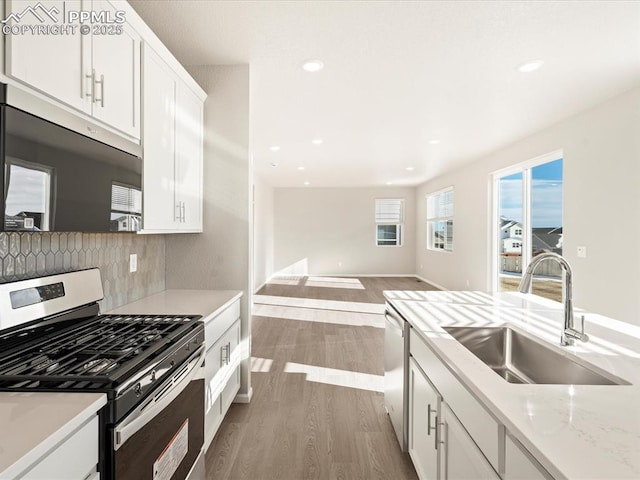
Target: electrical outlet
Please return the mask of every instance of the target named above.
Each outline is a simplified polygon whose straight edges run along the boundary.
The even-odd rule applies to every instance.
[[[137,270],[137,254],[130,254],[130,258],[129,269],[130,273],[136,272]]]
[[[578,246],[577,249],[577,257],[580,258],[586,258],[587,256],[587,247],[585,246]]]

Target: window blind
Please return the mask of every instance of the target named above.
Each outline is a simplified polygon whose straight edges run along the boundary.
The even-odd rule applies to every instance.
[[[430,196],[429,195],[427,205],[427,219],[453,217],[454,201],[454,189],[449,189]]]
[[[113,211],[141,214],[142,212],[142,202],[141,191],[135,188],[121,185],[113,184],[112,186],[111,209]]]
[[[403,222],[403,199],[375,199],[375,220],[377,224],[399,224]]]

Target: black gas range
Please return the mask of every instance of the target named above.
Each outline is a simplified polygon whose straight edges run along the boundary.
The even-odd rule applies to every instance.
[[[183,457],[171,479],[185,479],[200,452],[203,438],[203,410],[204,388],[200,373],[204,355],[204,327],[198,315],[101,315],[97,301],[102,298],[102,288],[98,269],[87,270],[0,285],[0,391],[103,392],[107,395],[107,404],[100,412],[100,461],[101,478],[120,480],[154,478],[154,465],[180,435],[189,441],[187,451],[175,454]],[[150,430],[154,432],[156,446],[148,447]],[[185,410],[184,402],[191,402]]]

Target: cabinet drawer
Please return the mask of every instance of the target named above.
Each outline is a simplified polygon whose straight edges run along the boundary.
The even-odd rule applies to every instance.
[[[79,429],[59,445],[24,475],[21,479],[26,480],[49,480],[56,478],[71,480],[84,480],[90,474],[95,471],[98,461],[99,443],[98,419],[97,414]]]
[[[499,471],[499,453],[500,437],[504,431],[502,427],[485,409],[451,372],[413,328],[410,332],[410,353],[428,376],[430,380],[455,414],[496,471]]]
[[[239,299],[235,301],[219,314],[205,322],[205,341],[209,349],[232,325],[240,316],[240,301]]]

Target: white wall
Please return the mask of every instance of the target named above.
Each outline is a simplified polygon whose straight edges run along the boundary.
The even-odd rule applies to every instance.
[[[255,293],[274,273],[274,188],[264,181],[263,179],[256,175],[254,178],[254,187],[253,191],[254,199],[254,276],[253,287]]]
[[[374,275],[415,274],[415,188],[378,187],[374,188],[276,188],[274,200],[274,267],[277,272],[306,259],[308,274]],[[378,247],[375,243],[375,198],[405,198],[405,218],[404,241],[402,247]]]
[[[455,172],[442,176],[419,187],[417,191],[417,274],[448,289],[489,289],[489,253],[489,178],[493,171],[560,149],[564,150],[564,253],[574,271],[574,298],[576,306],[640,325],[640,143],[640,89],[635,89],[493,153]],[[449,185],[455,186],[454,253],[430,252],[426,250],[425,195]],[[588,258],[576,258],[576,248],[587,245]],[[624,236],[619,234],[621,228],[625,229]]]
[[[203,209],[204,233],[198,234],[166,235],[166,288],[223,289],[243,290],[244,294],[241,305],[242,329],[242,381],[240,395],[248,395],[250,386],[250,307],[251,303],[250,258],[251,219],[250,189],[252,173],[249,155],[249,66],[204,66],[189,68],[190,73],[208,94],[204,109],[204,202]]]

